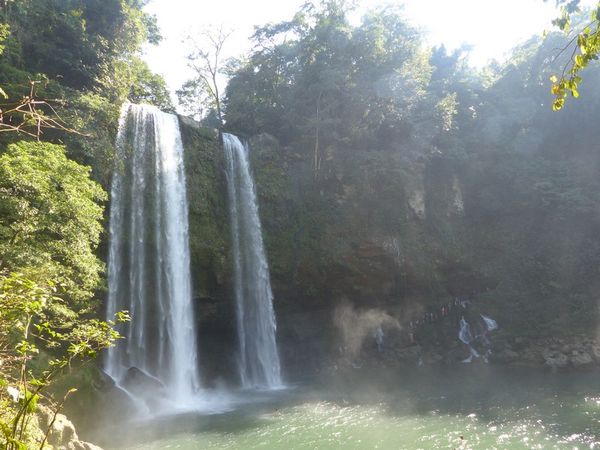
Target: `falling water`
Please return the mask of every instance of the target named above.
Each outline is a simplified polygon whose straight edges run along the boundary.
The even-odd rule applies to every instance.
[[[493,319],[489,317],[482,314],[480,314],[480,316],[484,322],[486,326],[488,331],[493,331],[497,329],[498,327],[497,322]]]
[[[132,321],[120,330],[126,339],[106,353],[105,371],[119,383],[123,383],[128,377],[141,371],[165,399],[177,404],[187,403],[200,387],[196,356],[196,340],[191,298],[190,263],[188,240],[188,211],[183,163],[183,150],[177,117],[150,106],[126,104],[122,110],[117,141],[117,155],[111,190],[110,239],[108,270],[109,288],[107,306],[107,316],[110,320],[118,310],[128,310]]]
[[[237,307],[237,319],[240,351],[239,370],[243,387],[259,387],[274,388],[281,385],[280,364],[275,338],[276,326],[268,264],[265,255],[254,185],[250,173],[247,149],[235,135],[223,134],[224,150],[227,164],[226,168],[229,200],[234,266],[234,289]]]
[[[489,362],[489,357],[492,353],[491,348],[491,343],[488,334],[498,328],[497,322],[493,319],[487,316],[480,314],[482,320],[479,333],[474,335],[471,330],[470,324],[465,320],[464,316],[460,318],[458,338],[469,348],[470,355],[461,362],[468,363],[472,362],[473,358],[478,358],[482,357],[485,363]],[[482,353],[477,351],[474,346],[477,342],[482,349]]]
[[[464,344],[468,346],[470,353],[469,357],[463,360],[464,363],[470,363],[474,357],[479,358],[479,354],[472,344],[474,340],[469,323],[462,316],[460,322],[459,334],[459,338]]]

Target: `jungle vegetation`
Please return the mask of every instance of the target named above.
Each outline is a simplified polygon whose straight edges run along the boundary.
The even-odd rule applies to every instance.
[[[305,5],[288,21],[258,27],[253,35],[254,51],[226,64],[229,81],[225,93],[208,94],[212,72],[199,67],[198,75],[179,91],[182,107],[197,108],[199,98],[205,100],[201,114],[207,124],[247,137],[264,133],[276,138],[286,158],[308,160],[301,193],[286,204],[291,220],[303,214],[307,222],[295,221],[285,233],[305,227],[309,236],[301,250],[317,267],[333,260],[339,241],[332,239],[324,243],[315,237],[348,216],[367,218],[358,226],[344,231],[362,233],[365,229],[396,230],[404,225],[389,205],[405,202],[401,184],[413,167],[447,167],[460,176],[465,195],[465,217],[459,228],[443,214],[423,218],[422,227],[444,250],[430,259],[433,266],[445,258],[475,267],[491,280],[492,305],[515,333],[559,333],[567,326],[589,330],[596,322],[597,269],[600,263],[599,130],[596,121],[600,91],[591,88],[600,81],[600,71],[594,61],[598,51],[597,11],[591,13],[595,25],[583,29],[573,62],[559,78],[563,66],[552,61],[557,51],[570,43],[560,32],[534,38],[513,51],[512,58],[479,71],[467,65],[468,49],[427,48],[419,31],[405,20],[400,9],[374,9],[357,26],[349,23],[347,4],[334,0]],[[107,323],[101,319],[100,301],[105,290],[105,253],[107,192],[114,163],[114,142],[120,106],[125,101],[152,103],[165,111],[175,111],[165,81],[150,70],[141,57],[142,45],[161,41],[155,18],[144,13],[145,0],[0,0],[0,203],[0,449],[43,448],[46,432],[36,427],[35,411],[39,401],[58,411],[69,391],[52,390],[52,384],[68,367],[75,368],[120,337],[111,326],[128,318],[125,312]],[[340,166],[359,188],[351,194],[352,211],[340,206]],[[197,49],[190,61],[207,61],[210,49]],[[585,92],[577,102],[564,103],[567,93],[575,97]],[[556,23],[564,30],[569,21]]]

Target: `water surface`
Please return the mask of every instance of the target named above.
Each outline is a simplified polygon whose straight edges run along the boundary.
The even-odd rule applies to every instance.
[[[318,387],[299,386],[285,391],[237,394],[238,402],[235,410],[221,414],[189,414],[159,419],[130,427],[130,436],[119,436],[118,448],[141,449],[350,449],[567,449],[600,448],[600,374],[596,372],[565,374],[556,374],[524,369],[496,369],[484,365],[453,368],[428,368],[407,370],[400,373],[379,373],[360,370]]]

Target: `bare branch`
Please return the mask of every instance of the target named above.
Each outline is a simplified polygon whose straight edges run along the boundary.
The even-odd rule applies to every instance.
[[[37,82],[33,81],[30,84],[30,90],[29,95],[23,97],[21,100],[7,103],[0,103],[0,133],[10,132],[14,132],[26,135],[36,139],[40,140],[44,129],[55,129],[71,133],[88,136],[80,132],[67,126],[55,109],[49,102],[42,100],[36,98],[36,86]],[[51,115],[44,114],[44,109],[50,110]]]
[[[206,93],[216,112],[218,119],[221,125],[223,124],[222,103],[218,80],[220,75],[224,74],[224,62],[222,56],[224,46],[227,39],[232,35],[233,31],[226,31],[221,27],[215,30],[205,29],[200,32],[197,37],[189,36],[186,40],[192,45],[193,50],[188,56],[188,66],[195,71],[195,79],[190,81],[200,86],[204,94],[200,95],[197,103],[199,104],[206,99],[204,95]],[[182,89],[182,95],[189,95],[189,91],[184,92]],[[197,112],[198,107],[196,107],[193,113]]]

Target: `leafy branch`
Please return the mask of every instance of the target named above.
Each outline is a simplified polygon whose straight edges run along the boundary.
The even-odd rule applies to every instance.
[[[571,50],[569,61],[564,67],[560,76],[553,75],[549,78],[552,83],[551,91],[555,98],[552,106],[554,111],[562,109],[569,94],[575,98],[579,97],[579,86],[582,80],[580,72],[588,66],[591,61],[598,60],[600,51],[600,2],[591,13],[591,21],[582,28],[567,44],[559,53],[557,57],[566,51]],[[557,0],[557,4],[563,4],[561,17],[556,19],[551,23],[567,34],[571,28],[571,15],[578,11],[579,0],[571,0],[567,2],[563,0]]]
[[[60,402],[56,403],[43,395],[46,388],[68,367],[76,360],[86,363],[94,358],[99,351],[112,346],[115,341],[121,337],[113,327],[119,322],[129,321],[129,316],[124,312],[117,313],[114,321],[103,322],[98,320],[78,318],[76,325],[69,326],[64,321],[49,314],[51,304],[63,301],[58,294],[61,285],[49,282],[44,287],[20,274],[0,275],[0,347],[3,352],[3,363],[8,366],[8,370],[3,368],[0,384],[6,386],[6,391],[11,398],[13,414],[8,423],[0,421],[0,427],[4,440],[0,445],[3,450],[20,450],[26,448],[24,443],[31,417],[37,410],[38,401],[43,397],[52,407],[52,416],[39,449],[43,448],[58,413],[67,398],[74,390],[70,389]],[[41,352],[36,342],[43,342],[47,348],[66,347],[66,351],[48,362],[45,369],[37,375],[31,366],[31,361]],[[4,393],[0,394],[0,401]]]

